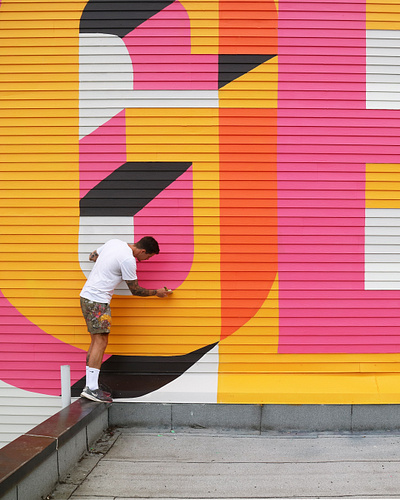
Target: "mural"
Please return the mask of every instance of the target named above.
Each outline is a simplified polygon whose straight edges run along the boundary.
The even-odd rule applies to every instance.
[[[5,67],[9,73],[17,66],[16,92],[4,109],[3,128],[14,126],[5,144],[4,228],[3,260],[11,266],[0,274],[1,304],[5,320],[1,341],[6,362],[0,367],[0,379],[17,387],[44,394],[59,394],[59,364],[71,364],[75,395],[83,385],[85,350],[90,342],[79,309],[78,294],[91,268],[87,254],[113,236],[132,242],[149,233],[160,241],[161,254],[138,265],[139,281],[146,287],[170,286],[176,291],[169,301],[131,297],[123,285],[113,299],[113,327],[102,376],[116,398],[179,401],[276,403],[283,402],[397,402],[398,379],[400,306],[397,247],[400,206],[397,185],[400,160],[398,86],[392,80],[398,26],[385,24],[394,13],[376,15],[368,2],[318,3],[279,1],[268,0],[241,3],[234,0],[129,2],[85,1],[60,3],[48,17],[60,28],[57,38],[38,8],[19,27],[12,1],[2,0],[0,18],[16,36],[33,37],[30,47],[20,51],[10,43],[4,50],[16,62]],[[33,38],[39,28],[45,38]],[[29,255],[21,249],[29,241]]]

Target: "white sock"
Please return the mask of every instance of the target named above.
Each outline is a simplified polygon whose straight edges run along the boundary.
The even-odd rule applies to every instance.
[[[98,384],[98,380],[100,371],[99,369],[93,368],[87,366],[86,369],[86,384],[91,391],[96,390],[99,388]]]

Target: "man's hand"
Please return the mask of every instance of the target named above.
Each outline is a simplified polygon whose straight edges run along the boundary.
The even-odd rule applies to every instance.
[[[95,262],[96,262],[96,261],[98,257],[98,255],[97,251],[93,251],[89,256],[89,260]]]
[[[173,293],[172,290],[168,289],[167,287],[163,287],[163,288],[157,290],[156,292],[156,296],[161,298],[166,297],[172,294]]]

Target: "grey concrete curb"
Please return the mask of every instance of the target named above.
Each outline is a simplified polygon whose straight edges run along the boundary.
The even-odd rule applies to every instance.
[[[47,496],[53,489],[57,482],[61,480],[103,432],[108,426],[108,405],[101,403],[94,403],[80,398],[74,403],[56,414],[24,435],[10,443],[0,450],[0,499],[5,500],[37,500]]]
[[[400,430],[400,405],[287,405],[265,404],[261,405],[243,404],[149,403],[122,403],[114,402],[109,411],[109,426],[124,427],[131,427],[137,432],[155,429],[160,431],[207,432],[230,433],[235,432],[254,435],[270,432],[339,432],[390,431]]]
[[[129,427],[134,432],[145,432],[150,430],[197,433],[212,432],[217,433],[259,435],[264,433],[299,432],[337,432],[400,431],[400,405],[279,405],[168,403],[121,403],[115,402],[111,405],[91,402],[82,398],[0,450],[0,499],[5,500],[38,500],[48,495],[59,481],[63,479],[108,427]]]

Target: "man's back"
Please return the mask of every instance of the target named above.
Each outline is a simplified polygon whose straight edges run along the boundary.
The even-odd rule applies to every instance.
[[[112,239],[97,249],[98,257],[86,283],[83,288],[80,295],[85,298],[96,302],[105,303],[110,303],[115,288],[122,280],[136,280],[136,261],[133,255],[132,250],[127,243],[117,239]]]

